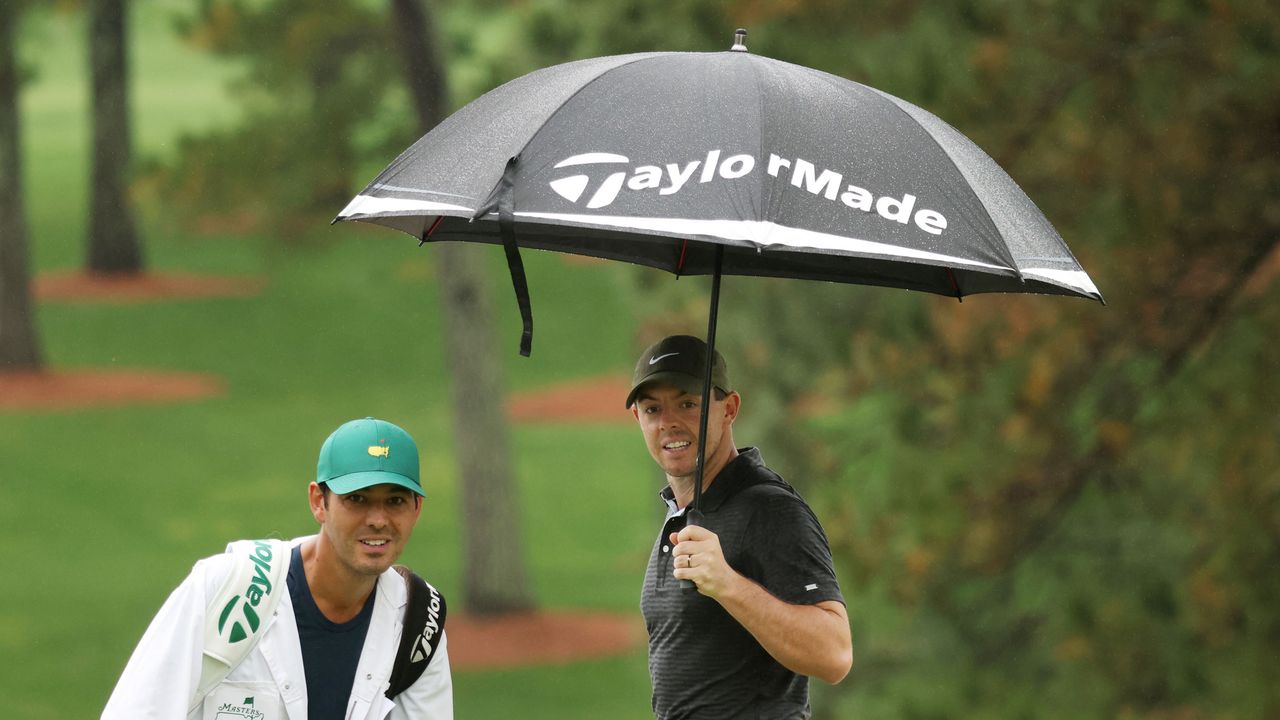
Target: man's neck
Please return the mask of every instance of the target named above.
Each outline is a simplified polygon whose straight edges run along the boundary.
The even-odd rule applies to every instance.
[[[667,476],[667,480],[678,508],[684,508],[692,502],[696,475],[696,470],[694,475],[679,477]],[[704,474],[702,485],[702,489],[704,496],[722,469],[740,454],[730,441],[729,450],[726,456],[713,462],[712,458],[707,458],[707,470]]]
[[[304,572],[315,604],[325,617],[335,623],[345,623],[358,615],[376,586],[377,578],[346,572],[341,564],[325,556],[333,551],[318,538],[302,544],[301,550]]]

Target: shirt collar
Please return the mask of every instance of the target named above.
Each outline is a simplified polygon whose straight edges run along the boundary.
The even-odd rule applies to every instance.
[[[729,498],[745,487],[754,483],[752,479],[756,474],[751,470],[764,464],[758,448],[750,447],[738,449],[738,455],[723,467],[710,486],[705,489],[701,499],[703,512],[714,512]],[[673,490],[668,484],[660,491],[659,496],[668,507],[668,519],[685,511],[676,507]]]

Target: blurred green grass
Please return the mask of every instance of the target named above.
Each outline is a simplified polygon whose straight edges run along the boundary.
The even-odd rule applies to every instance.
[[[165,369],[214,373],[227,383],[225,396],[194,403],[58,412],[0,412],[0,536],[7,549],[0,561],[0,655],[9,659],[0,690],[15,718],[95,717],[136,641],[160,603],[198,557],[217,552],[232,538],[310,533],[315,527],[304,500],[318,445],[343,420],[374,413],[410,428],[422,447],[427,504],[406,560],[460,602],[460,511],[432,251],[388,230],[332,227],[321,245],[287,247],[261,237],[195,237],[146,222],[141,228],[150,265],[156,271],[215,272],[265,277],[267,284],[258,297],[175,301],[131,305],[42,303],[37,320],[46,360],[51,369]],[[513,454],[523,509],[524,546],[536,598],[544,607],[604,609],[637,614],[638,592],[657,511],[653,500],[659,481],[633,427],[531,424],[515,427]],[[83,24],[79,16],[38,11],[23,24],[21,57],[36,73],[21,97],[28,217],[34,264],[41,271],[79,267],[87,194],[87,90]],[[500,253],[491,251],[499,349],[507,359],[507,383],[515,390],[629,368],[634,321],[620,291],[617,267],[568,265],[556,256],[530,252],[526,258],[538,327],[533,358],[517,357],[518,322]],[[131,68],[138,155],[164,154],[179,134],[235,119],[222,85],[235,71],[185,47],[170,30],[169,13],[182,3],[164,2],[133,9]],[[456,673],[458,717],[492,717],[519,707],[524,718],[649,718],[644,650],[617,659],[514,671]]]

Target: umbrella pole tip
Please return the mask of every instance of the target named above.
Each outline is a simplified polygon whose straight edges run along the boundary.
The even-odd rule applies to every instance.
[[[744,28],[736,28],[734,36],[734,43],[730,49],[732,51],[743,52],[747,52],[748,50],[745,44],[745,39],[748,31]]]

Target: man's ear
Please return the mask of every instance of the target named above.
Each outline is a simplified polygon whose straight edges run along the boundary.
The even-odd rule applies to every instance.
[[[326,494],[320,486],[313,481],[309,486],[308,491],[310,507],[314,518],[322,525],[326,520],[327,512],[327,501]]]
[[[741,396],[736,392],[730,392],[726,397],[724,402],[725,414],[726,420],[732,425],[740,410],[741,404]]]

